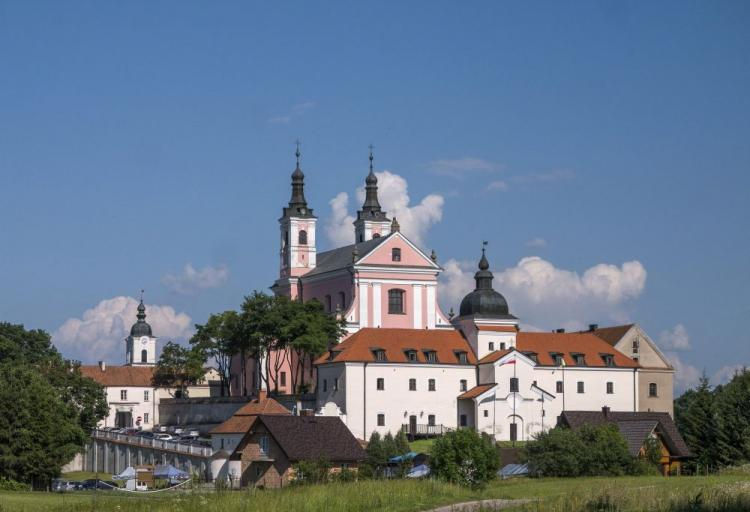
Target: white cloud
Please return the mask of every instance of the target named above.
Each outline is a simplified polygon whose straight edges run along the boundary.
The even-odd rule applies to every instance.
[[[302,115],[316,106],[316,102],[310,101],[302,103],[292,106],[290,112],[283,115],[275,116],[268,119],[268,123],[273,124],[286,124],[290,123],[293,119]]]
[[[427,233],[432,226],[441,220],[444,203],[443,195],[431,194],[424,197],[421,202],[412,206],[408,191],[407,181],[401,176],[386,170],[381,172],[375,172],[378,179],[378,194],[379,202],[390,218],[396,217],[400,225],[401,232],[419,246],[423,245]],[[329,202],[331,206],[332,213],[326,225],[326,233],[330,241],[337,246],[354,243],[354,228],[352,224],[354,216],[348,213],[348,203],[349,195],[345,192],[341,192]],[[365,196],[365,189],[361,186],[356,192],[358,202],[357,207],[363,203]]]
[[[197,270],[193,267],[191,263],[186,263],[181,274],[168,274],[162,277],[162,283],[169,287],[173,292],[181,294],[191,294],[201,289],[215,288],[224,285],[227,281],[229,277],[229,270],[224,264],[217,267],[206,266],[201,269]]]
[[[587,269],[581,276],[576,272],[557,268],[551,263],[539,257],[532,256],[521,259],[516,266],[500,271],[495,271],[494,288],[505,296],[509,303],[510,311],[526,323],[547,330],[561,327],[572,330],[583,329],[591,322],[626,322],[629,318],[629,308],[633,300],[640,296],[645,287],[647,272],[639,261],[627,262],[620,266],[608,264],[599,264]],[[441,276],[440,298],[445,310],[457,309],[463,296],[474,288],[473,274],[476,270],[476,263],[450,260],[442,265],[445,270]]]
[[[53,342],[65,357],[81,360],[90,363],[100,360],[110,361],[119,364],[125,360],[125,339],[129,334],[129,329],[136,320],[138,301],[132,297],[120,296],[103,300],[91,309],[86,310],[80,318],[69,318],[52,335]],[[191,318],[186,313],[177,313],[171,306],[161,305],[146,305],[147,322],[151,325],[154,335],[163,339],[185,340],[192,334],[193,324]]]
[[[536,237],[526,242],[526,246],[530,248],[543,248],[547,247],[548,243],[545,239],[538,237]]]
[[[507,191],[509,188],[508,183],[502,180],[497,180],[490,182],[487,186],[487,190],[490,191]]]
[[[703,372],[696,367],[682,360],[677,352],[666,351],[665,355],[675,370],[674,378],[675,396],[679,396],[688,389],[696,387],[698,384]]]
[[[743,371],[746,366],[739,364],[735,364],[733,365],[728,365],[721,368],[715,372],[711,379],[712,384],[717,385],[722,385],[727,383],[732,380],[735,375],[736,374]]]
[[[457,159],[444,159],[433,161],[428,164],[431,170],[436,174],[454,177],[459,177],[468,172],[488,172],[500,170],[501,166],[492,162],[480,158],[470,157],[464,157]]]
[[[666,350],[679,351],[691,350],[691,346],[689,336],[687,330],[683,324],[678,324],[671,329],[662,331],[659,337],[659,346]]]
[[[573,171],[565,169],[559,169],[546,172],[514,176],[510,178],[513,182],[521,184],[530,183],[545,183],[568,180],[571,180],[575,178],[575,174]]]

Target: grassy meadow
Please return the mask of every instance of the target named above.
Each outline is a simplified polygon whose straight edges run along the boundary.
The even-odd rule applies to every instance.
[[[164,512],[225,512],[260,510],[329,511],[418,511],[448,504],[481,499],[502,498],[526,498],[534,501],[513,510],[561,512],[584,510],[619,511],[729,511],[750,510],[750,477],[746,474],[731,475],[669,478],[657,477],[582,478],[574,479],[519,479],[492,482],[483,490],[470,490],[431,480],[421,481],[396,480],[386,481],[366,481],[302,487],[291,487],[279,490],[253,490],[216,493],[193,491],[169,491],[146,496],[105,492],[77,492],[61,494],[50,493],[0,492],[0,511],[81,512],[89,511]]]

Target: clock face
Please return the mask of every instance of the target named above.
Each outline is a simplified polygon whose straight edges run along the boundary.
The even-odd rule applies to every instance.
[[[147,336],[144,336],[140,338],[142,345],[146,345],[148,343],[149,339]]]

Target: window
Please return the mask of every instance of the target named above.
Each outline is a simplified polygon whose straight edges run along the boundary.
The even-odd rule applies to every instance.
[[[490,351],[494,351],[494,342],[489,342],[488,345],[488,350]]]
[[[414,350],[406,350],[405,353],[408,361],[411,362],[416,362],[418,361],[417,356],[417,352]]]
[[[437,359],[436,352],[431,350],[425,352],[426,358],[428,363],[432,363],[433,364],[437,363]]]
[[[488,413],[489,413],[488,409],[485,409],[483,412],[483,416],[486,417],[488,417]]]
[[[123,400],[127,400],[127,390],[121,390],[120,393],[120,399]]]
[[[504,350],[506,349],[506,345],[503,341],[501,344],[500,342],[500,350]]]
[[[462,427],[466,427],[467,425],[467,415],[465,414],[461,414],[460,417],[460,426]]]
[[[144,390],[144,396],[143,400],[144,402],[148,402],[150,397],[149,396],[149,390]]]
[[[517,424],[515,423],[511,423],[510,426],[510,440],[512,441],[516,441],[517,439]]]
[[[632,343],[632,350],[633,354],[635,354],[639,353],[639,339],[637,338],[635,338]]]
[[[649,397],[656,397],[658,396],[658,392],[657,385],[656,383],[649,383]]]
[[[147,363],[148,361],[148,353],[146,349],[145,349],[141,351],[141,363]]]
[[[259,464],[255,467],[256,478],[261,476],[261,468]]]
[[[519,383],[518,378],[512,377],[514,378],[510,378],[510,392],[518,392],[519,390]]]
[[[144,423],[147,424],[149,423],[149,413],[144,413]]]
[[[339,295],[339,302],[338,307],[339,305],[342,311],[346,308],[346,296],[345,292],[339,292],[338,297]]]
[[[554,366],[561,366],[563,363],[563,356],[561,353],[551,352],[550,355],[553,361]]]
[[[269,446],[269,439],[267,435],[262,435],[259,439],[259,449],[261,454],[266,455],[268,454]]]
[[[327,392],[327,381],[325,378],[323,381],[323,392]]]
[[[614,386],[613,382],[607,382],[606,385],[606,393],[609,394],[613,394],[614,392]]]
[[[300,230],[299,233],[298,237],[298,241],[299,245],[306,245],[308,244],[308,240],[307,233],[305,230]]]
[[[225,439],[223,438],[221,438],[221,442],[220,443],[221,449],[224,449],[225,445]]]
[[[338,391],[339,387],[339,384],[338,377],[335,377],[333,381],[333,391]]]
[[[384,378],[377,378],[376,385],[376,389],[379,390],[384,390]]]
[[[460,391],[463,392],[467,391],[467,382],[465,379],[461,379],[460,382]]]
[[[399,289],[392,289],[388,291],[388,314],[404,314],[404,291]]]
[[[585,358],[585,354],[575,353],[570,354],[573,356],[576,365],[580,366],[584,366],[586,365]]]
[[[429,379],[428,382],[428,391],[434,391],[436,390],[436,386],[435,379]]]
[[[584,393],[584,382],[582,381],[578,381],[577,384],[577,393],[582,394]]]
[[[409,391],[416,391],[416,379],[412,378],[410,379],[409,380]]]
[[[373,232],[372,238],[375,239],[379,238],[381,237],[380,233],[375,232],[374,234]]]
[[[286,373],[287,372],[283,371],[281,372],[280,373],[280,386],[285,387],[286,385]]]
[[[467,364],[467,356],[466,352],[457,352],[457,357],[460,364]]]
[[[428,414],[428,425],[431,426],[435,426],[435,415],[430,414],[429,416]]]
[[[556,384],[556,393],[563,393],[564,391],[563,381],[557,381]]]
[[[383,414],[378,414],[377,417],[377,426],[385,426],[385,415]]]
[[[602,354],[601,356],[605,366],[609,367],[613,367],[615,366],[614,359],[614,355],[612,354]]]
[[[393,248],[392,251],[392,261],[396,262],[400,262],[401,260],[401,249],[399,248]]]
[[[325,298],[325,304],[326,312],[329,312],[329,314],[332,310],[332,300],[330,295],[326,295]]]
[[[524,355],[525,355],[531,359],[534,363],[538,363],[538,360],[537,353],[533,352],[525,352]]]
[[[374,352],[375,360],[381,362],[386,361],[386,358],[385,351],[381,349],[376,349],[372,352]]]

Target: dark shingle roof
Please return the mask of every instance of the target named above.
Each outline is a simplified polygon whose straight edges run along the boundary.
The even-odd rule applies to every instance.
[[[624,421],[618,421],[617,425],[620,432],[627,442],[630,454],[634,456],[638,454],[646,439],[657,427],[658,421],[652,419],[650,420]]]
[[[363,242],[349,245],[317,254],[316,259],[316,267],[312,270],[303,276],[303,278],[345,268],[353,264],[352,252],[356,246],[358,253],[358,259],[362,258],[390,237],[386,236],[376,238]]]
[[[622,338],[632,327],[635,324],[628,324],[626,325],[598,328],[590,332],[603,340],[612,346],[616,345]]]
[[[679,432],[669,413],[644,411],[634,412],[609,411],[606,416],[600,411],[564,411],[560,416],[560,423],[575,429],[579,428],[585,424],[600,425],[608,422],[617,424],[621,431],[625,430],[629,431],[631,437],[635,436],[637,431],[646,427],[642,425],[626,425],[632,422],[658,422],[657,427],[663,435],[674,457],[688,457],[693,456]]]
[[[262,422],[287,456],[291,461],[312,460],[322,457],[333,462],[357,462],[365,459],[366,455],[362,447],[343,422],[337,417],[313,416],[275,416],[259,415],[257,420]]]

